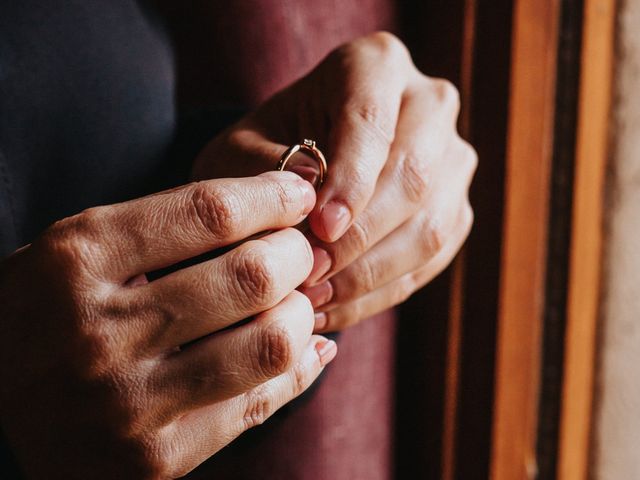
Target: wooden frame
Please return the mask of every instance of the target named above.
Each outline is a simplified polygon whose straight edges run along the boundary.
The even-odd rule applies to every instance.
[[[462,0],[423,2],[412,1],[411,19],[426,18],[409,39],[419,67],[430,74],[447,77],[459,86],[463,103],[460,131],[477,148],[481,162],[470,194],[477,221],[465,249],[452,268],[402,309],[399,380],[398,476],[444,479],[489,477],[496,480],[537,478],[586,479],[588,472],[602,236],[602,196],[607,148],[607,129],[610,97],[615,0]],[[405,384],[402,375],[408,365],[423,370],[423,378]],[[423,427],[419,435],[409,423]],[[443,56],[442,45],[450,48]]]
[[[536,459],[537,415],[539,386],[541,338],[544,312],[544,284],[546,269],[548,210],[555,110],[555,86],[560,5],[558,0],[521,0],[516,2],[514,16],[508,152],[506,174],[506,198],[504,228],[504,246],[501,276],[494,420],[491,478],[498,480],[535,478],[537,472]]]
[[[470,194],[476,217],[476,223],[464,251],[449,270],[403,306],[400,311],[398,360],[398,402],[396,472],[397,478],[483,478],[488,477],[493,396],[493,370],[503,203],[503,182],[509,78],[512,0],[457,0],[428,2],[413,0],[403,4],[409,24],[401,30],[419,68],[430,75],[448,78],[459,87],[463,105],[459,127],[462,135],[474,145],[482,159]],[[407,367],[423,374],[406,376]]]
[[[522,0],[516,4],[509,140],[503,267],[502,271],[491,477],[495,479],[534,478],[539,474],[572,480],[587,479],[589,471],[593,389],[601,265],[603,191],[606,166],[615,18],[615,0],[587,0],[580,2],[550,0],[545,2]],[[549,324],[549,309],[558,308],[545,299],[545,281],[554,278],[553,271],[546,275],[545,268],[562,270],[544,250],[556,233],[547,230],[555,225],[548,205],[566,209],[566,204],[555,205],[550,197],[550,181],[557,175],[566,175],[568,167],[573,181],[564,187],[573,192],[569,205],[571,222],[564,255],[569,257],[567,273],[556,272],[555,277],[564,280],[566,285],[552,284],[552,288],[564,288],[566,309],[560,327]],[[544,327],[555,327],[554,335],[561,335],[560,363],[563,373],[557,387],[551,379],[540,376],[548,361],[555,362],[540,338]],[[556,419],[551,408],[551,421],[557,422],[557,438],[542,438],[537,417],[546,400],[562,390]],[[562,22],[563,15],[581,18],[582,26],[575,32],[562,31],[564,41],[569,34],[581,36],[576,43],[560,48],[558,27],[569,28],[572,22]],[[573,106],[554,94],[554,82],[563,82],[562,95],[578,87],[579,101],[576,115],[562,111]],[[551,459],[545,459],[545,472],[539,472],[540,442],[550,442]],[[575,69],[580,78],[576,86],[565,84],[573,82],[565,64],[574,60],[581,60]],[[577,128],[576,145],[566,145],[575,138],[571,134]],[[562,78],[556,67],[559,63],[565,68]],[[563,138],[553,138],[553,131],[563,134]],[[557,300],[563,292],[551,292]],[[555,341],[548,334],[544,341]]]
[[[582,480],[588,478],[596,344],[597,323],[599,311],[604,190],[608,150],[608,142],[615,34],[616,0],[586,0],[584,8],[582,63],[574,193],[567,322],[565,341],[565,358],[558,468],[558,478],[565,480]]]

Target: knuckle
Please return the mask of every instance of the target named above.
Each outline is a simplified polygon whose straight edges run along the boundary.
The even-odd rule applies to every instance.
[[[374,262],[362,258],[357,264],[351,267],[346,270],[332,281],[334,292],[332,302],[346,303],[351,301],[374,290],[378,285],[378,281],[380,273]]]
[[[251,251],[239,254],[238,253],[235,268],[235,277],[240,296],[250,305],[256,307],[261,307],[272,302],[276,295],[277,287],[275,266],[267,254],[258,248],[253,248]]]
[[[347,60],[354,58],[363,58],[366,60],[378,62],[394,62],[410,60],[410,55],[409,51],[402,41],[395,35],[386,31],[377,31],[363,37],[347,43],[335,49],[331,54],[329,58],[342,64]]]
[[[257,360],[259,371],[267,378],[273,378],[287,371],[292,363],[294,347],[290,336],[284,328],[276,326],[270,326],[258,336],[258,353]]]
[[[391,301],[392,305],[398,305],[406,301],[416,291],[418,287],[411,274],[404,278],[399,281],[397,286],[392,293],[392,297]]]
[[[191,468],[182,461],[184,448],[181,442],[164,440],[160,436],[147,444],[148,460],[155,478],[173,478],[182,477],[190,472]]]
[[[400,180],[403,189],[408,199],[414,203],[418,203],[424,200],[427,195],[429,188],[429,172],[428,163],[419,155],[415,153],[409,152],[401,156],[399,170]]]
[[[98,268],[98,263],[105,253],[102,245],[99,240],[99,235],[103,230],[100,226],[103,217],[102,208],[94,208],[57,222],[48,229],[36,243],[41,248],[46,252],[46,258],[64,266],[64,271],[68,272],[71,276],[86,273],[96,272]]]
[[[459,111],[461,104],[460,93],[456,86],[449,80],[441,78],[432,78],[431,81],[435,93],[442,104],[454,111]]]
[[[231,147],[231,148],[240,150],[245,147],[251,140],[251,133],[249,130],[242,128],[230,128],[230,129],[222,133],[225,139],[225,143]]]
[[[213,188],[205,182],[198,182],[192,186],[190,194],[189,202],[193,216],[204,229],[207,234],[211,234],[216,238],[224,239],[233,236],[238,230],[239,222],[237,206],[233,200],[233,195],[222,192],[218,189]]]
[[[474,218],[475,216],[474,211],[471,205],[467,202],[465,205],[464,210],[464,229],[467,236],[474,222]]]
[[[465,152],[464,157],[467,168],[471,175],[473,175],[477,169],[479,161],[478,155],[476,150],[472,146],[466,142],[464,142]]]
[[[346,117],[351,119],[352,122],[359,126],[363,127],[368,137],[366,141],[372,141],[387,147],[393,143],[395,132],[395,126],[389,115],[379,104],[379,100],[370,94],[355,101],[348,102],[345,106],[346,113]]]
[[[353,247],[353,250],[358,254],[362,254],[370,248],[371,243],[370,236],[368,230],[360,221],[357,221],[352,224],[351,230],[349,236],[349,240]]]
[[[309,383],[307,370],[301,362],[294,367],[292,372],[293,378],[293,391],[294,397],[298,396],[307,389]]]
[[[270,389],[264,385],[245,394],[246,400],[246,406],[243,417],[243,430],[248,430],[264,423],[270,416],[274,409],[274,403]]]
[[[402,41],[395,35],[386,31],[377,31],[367,37],[368,44],[376,50],[377,54],[385,58],[408,58],[409,54],[408,50]]]
[[[359,265],[353,277],[357,280],[357,286],[351,293],[352,298],[359,294],[362,294],[373,291],[376,287],[378,282],[378,272],[375,266],[374,262],[364,259],[359,262]]]
[[[76,236],[81,236],[89,239],[93,239],[97,233],[104,229],[104,225],[109,222],[107,221],[109,207],[94,207],[85,210],[69,219],[70,221],[68,227],[70,231],[76,234]]]
[[[428,259],[433,257],[442,250],[445,242],[444,233],[440,223],[435,220],[425,222],[427,223],[422,230],[421,238],[421,242],[420,244],[423,258]]]
[[[165,478],[169,479],[182,478],[188,475],[193,469],[196,466],[188,453],[189,451],[188,441],[184,436],[174,433],[171,438],[162,442],[158,450],[159,454],[158,463],[158,470],[160,470],[160,478]]]

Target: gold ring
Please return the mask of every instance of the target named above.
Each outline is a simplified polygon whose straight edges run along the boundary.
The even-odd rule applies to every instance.
[[[322,152],[317,148],[315,140],[304,139],[301,143],[289,147],[283,154],[276,168],[279,171],[283,171],[289,161],[296,153],[301,152],[309,153],[312,158],[316,160],[319,169],[318,178],[316,189],[321,187],[325,180],[327,172],[327,162]]]

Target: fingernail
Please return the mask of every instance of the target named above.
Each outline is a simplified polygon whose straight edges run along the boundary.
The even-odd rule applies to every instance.
[[[315,285],[315,283],[327,273],[331,267],[332,263],[331,258],[327,251],[321,248],[313,246],[312,248],[314,259],[313,267],[307,279],[303,284],[310,287]]]
[[[132,287],[143,285],[145,285],[149,283],[146,275],[144,274],[140,274],[128,280],[126,283],[127,286]]]
[[[316,286],[302,289],[302,293],[306,295],[311,302],[313,307],[316,308],[325,304],[329,302],[333,295],[333,287],[329,281],[325,281],[325,282]]]
[[[320,343],[316,344],[316,351],[318,355],[320,360],[320,364],[324,367],[325,366],[334,359],[337,353],[337,346],[336,342],[332,340],[329,340],[324,343]]]
[[[348,208],[344,204],[335,201],[331,201],[324,206],[321,213],[321,223],[326,236],[326,240],[332,242],[337,240],[345,233],[351,221],[351,214]]]
[[[328,321],[326,313],[322,312],[315,314],[315,317],[314,332],[323,331],[327,326]]]
[[[314,208],[316,201],[316,195],[314,187],[310,183],[306,181],[300,181],[299,184],[303,190],[304,212],[306,215]]]

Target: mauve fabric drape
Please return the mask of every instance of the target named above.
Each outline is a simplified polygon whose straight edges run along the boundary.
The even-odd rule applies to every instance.
[[[177,50],[179,99],[181,104],[202,107],[238,106],[253,107],[310,70],[331,50],[345,42],[378,30],[394,31],[396,27],[396,0],[361,0],[354,2],[339,0],[241,0],[226,2],[207,0],[195,0],[188,2],[176,2],[172,0],[156,0],[173,30]]]
[[[386,480],[392,477],[395,319],[393,312],[386,312],[341,334],[338,340],[340,353],[313,392],[259,428],[249,432],[190,475],[194,479],[223,479]],[[180,105],[191,107],[253,107],[312,68],[333,48],[351,39],[380,29],[393,30],[395,22],[394,2],[390,0],[363,0],[358,2],[301,0],[281,1],[274,0],[217,2],[200,0],[184,5],[169,1],[161,2],[176,40]]]

